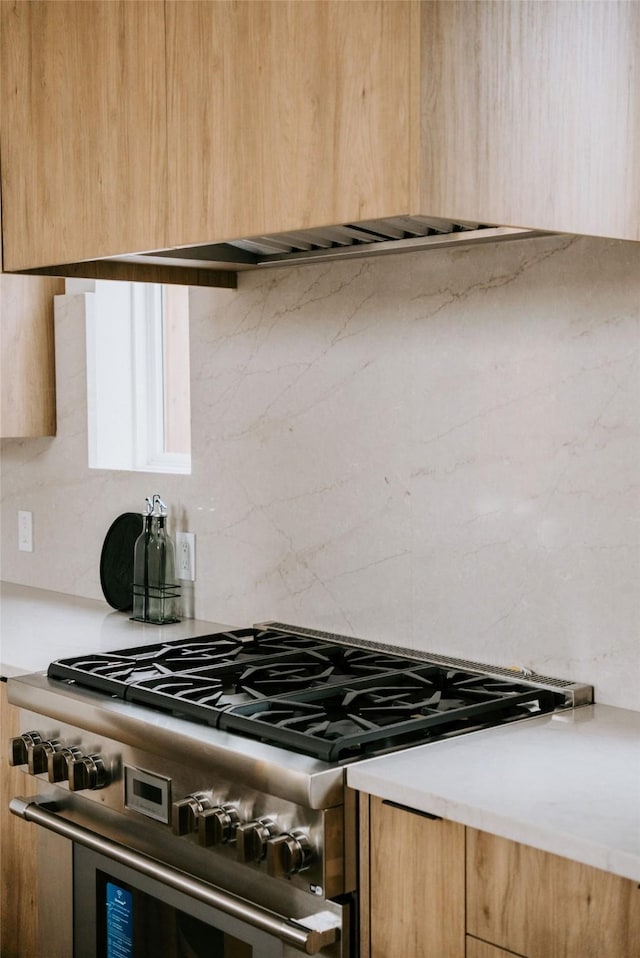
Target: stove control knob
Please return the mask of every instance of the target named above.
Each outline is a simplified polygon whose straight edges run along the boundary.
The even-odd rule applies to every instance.
[[[29,749],[42,742],[42,737],[38,731],[32,731],[23,734],[10,740],[9,764],[12,766],[18,766],[28,764]]]
[[[236,807],[230,804],[224,804],[208,808],[197,815],[198,840],[201,845],[206,846],[225,844],[234,840],[239,822],[239,817]]]
[[[295,830],[271,839],[267,844],[267,871],[271,876],[283,878],[301,871],[308,867],[312,854],[312,849],[306,833],[300,830]]]
[[[47,753],[47,771],[49,782],[54,783],[65,781],[69,779],[69,773],[70,766],[76,759],[80,759],[82,756],[81,750],[76,746],[68,746],[60,749],[52,751]]]
[[[268,841],[276,834],[277,829],[274,820],[263,818],[240,825],[236,831],[236,849],[238,862],[256,862],[262,860],[265,856]]]
[[[70,791],[96,790],[104,787],[108,781],[107,769],[101,756],[97,754],[77,757],[69,763],[69,787]]]
[[[37,775],[48,771],[48,756],[60,750],[62,746],[60,742],[56,740],[48,740],[36,744],[28,748],[28,770],[31,775]]]
[[[173,803],[172,808],[172,830],[174,834],[179,836],[198,831],[198,816],[212,805],[206,793],[196,792]]]

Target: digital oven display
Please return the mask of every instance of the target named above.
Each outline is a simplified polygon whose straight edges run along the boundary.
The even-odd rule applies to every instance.
[[[170,820],[171,786],[171,779],[130,766],[124,766],[125,807],[148,817],[168,824]]]

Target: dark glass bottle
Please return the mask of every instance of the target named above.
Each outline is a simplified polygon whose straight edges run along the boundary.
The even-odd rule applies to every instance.
[[[134,553],[133,619],[158,624],[166,624],[179,621],[179,607],[180,595],[175,576],[175,550],[173,542],[166,529],[167,516],[166,509],[159,495],[154,495],[152,499],[147,498],[147,513],[144,517],[143,531],[135,542]]]

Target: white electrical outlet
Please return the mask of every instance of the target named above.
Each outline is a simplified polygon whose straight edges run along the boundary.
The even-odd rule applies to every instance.
[[[33,552],[33,513],[30,511],[18,511],[18,545],[19,551]]]
[[[176,532],[176,574],[178,579],[191,581],[195,581],[196,576],[195,553],[195,534],[187,532]]]

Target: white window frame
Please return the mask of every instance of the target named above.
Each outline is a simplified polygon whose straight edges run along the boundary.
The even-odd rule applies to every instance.
[[[147,471],[158,473],[187,474],[191,473],[191,457],[189,453],[166,452],[164,435],[164,372],[162,305],[162,287],[154,284],[95,281],[93,292],[86,292],[87,403],[90,468]]]

